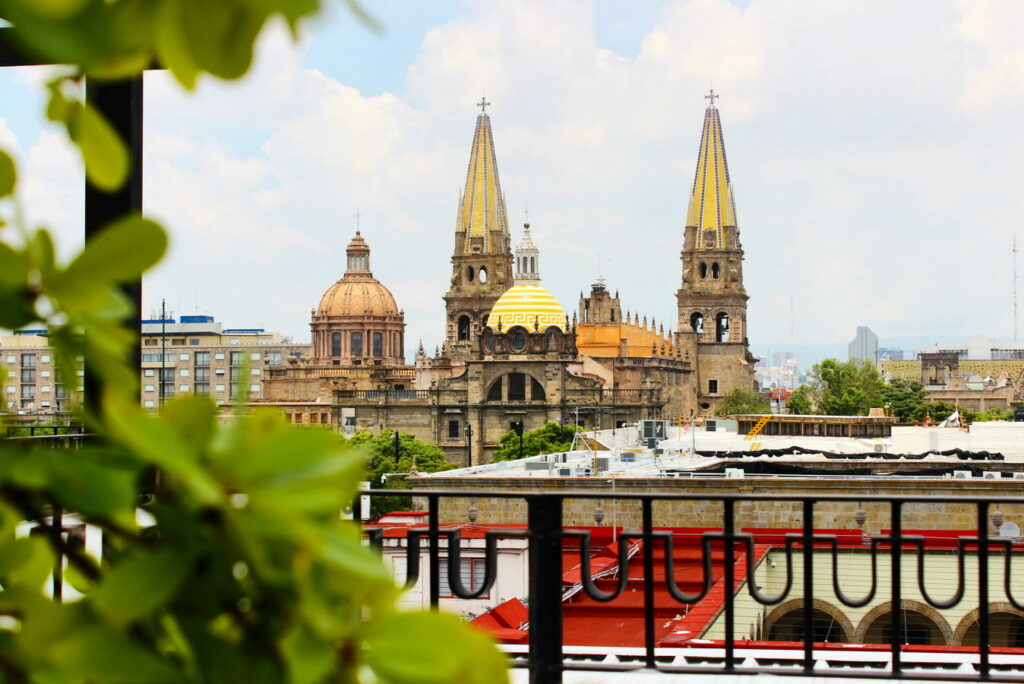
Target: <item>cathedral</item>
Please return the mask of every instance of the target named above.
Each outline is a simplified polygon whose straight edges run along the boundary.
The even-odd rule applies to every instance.
[[[525,223],[514,250],[490,118],[483,101],[474,131],[465,183],[459,198],[448,292],[444,293],[445,342],[430,355],[420,344],[413,365],[405,364],[404,315],[391,292],[371,275],[369,245],[358,230],[347,248],[347,268],[342,277],[325,292],[311,316],[312,348],[309,358],[271,372],[264,402],[281,407],[294,423],[329,423],[341,431],[394,429],[441,445],[450,461],[463,465],[488,462],[501,437],[520,421],[528,431],[553,421],[601,429],[621,426],[644,418],[686,419],[712,416],[720,399],[734,388],[755,389],[753,358],[748,349],[746,323],[747,295],[742,282],[742,252],[718,109],[710,93],[682,238],[682,278],[676,297],[679,314],[675,332],[636,312],[624,311],[601,277],[581,296],[571,317],[542,282],[542,253]]]

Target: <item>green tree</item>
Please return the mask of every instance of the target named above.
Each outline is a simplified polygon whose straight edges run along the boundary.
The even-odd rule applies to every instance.
[[[0,440],[0,616],[0,680],[18,682],[350,682],[367,678],[393,682],[489,682],[507,679],[507,661],[488,639],[451,614],[398,611],[399,590],[379,555],[363,543],[358,525],[338,515],[355,497],[366,470],[362,457],[331,432],[288,426],[279,411],[240,411],[231,421],[221,421],[211,400],[196,396],[174,399],[156,416],[141,410],[134,394],[138,371],[125,363],[136,336],[126,323],[132,309],[121,287],[136,281],[163,256],[168,239],[159,224],[139,216],[125,216],[98,231],[70,261],[62,262],[49,231],[27,225],[18,198],[18,171],[9,153],[0,154],[0,328],[45,324],[60,366],[71,369],[80,355],[105,390],[85,419],[100,439],[76,449],[41,449],[23,440]],[[70,65],[48,84],[47,118],[62,124],[81,153],[88,183],[104,191],[120,189],[130,170],[127,150],[104,118],[82,100],[81,80],[135,78],[150,64],[163,63],[187,89],[203,74],[236,79],[248,70],[256,37],[270,17],[283,17],[293,28],[318,9],[318,0],[46,0],[0,0],[0,18],[13,25],[18,45],[45,61]],[[54,505],[104,532],[104,562],[50,527]],[[48,577],[62,555],[68,562],[66,581],[85,595],[80,601],[61,603],[47,597]],[[144,504],[151,526],[139,525],[140,484],[149,483],[152,499]],[[33,521],[45,534],[22,537],[14,532],[23,520]]]
[[[814,414],[815,411],[812,396],[812,389],[807,385],[803,385],[794,391],[787,401],[787,410],[790,414],[809,415]]]
[[[399,434],[399,454],[397,460],[395,454],[394,431],[386,428],[379,436],[365,431],[356,432],[351,438],[342,438],[349,445],[367,458],[367,473],[371,488],[404,489],[409,487],[407,479],[400,474],[412,472],[413,465],[418,472],[430,473],[452,469],[457,466],[446,460],[442,449],[436,444],[421,441],[405,433]],[[411,505],[411,497],[384,496],[371,498],[371,516],[375,518],[385,513],[397,510],[407,510]]]
[[[910,422],[914,413],[922,403],[926,402],[927,392],[919,382],[905,380],[901,378],[894,378],[888,384],[884,384],[881,388],[880,395],[882,400],[889,408],[890,413],[902,422]]]
[[[869,408],[882,407],[882,380],[876,368],[869,362],[841,362],[835,359],[826,359],[819,364],[815,364],[808,373],[809,382],[799,389],[807,388],[797,399],[797,404],[801,409],[800,413],[806,412],[829,415],[867,415]],[[793,396],[789,403],[792,412],[797,413],[793,409]]]
[[[524,432],[522,442],[522,456],[527,457],[536,455],[566,451],[571,447],[574,435],[582,430],[576,426],[562,425],[550,422],[535,430]],[[493,461],[511,460],[520,458],[520,437],[515,431],[509,431],[501,437],[499,447],[494,451]]]
[[[766,395],[756,392],[737,387],[723,397],[716,412],[717,416],[724,416],[748,414],[765,414],[770,413],[771,407],[769,399]]]

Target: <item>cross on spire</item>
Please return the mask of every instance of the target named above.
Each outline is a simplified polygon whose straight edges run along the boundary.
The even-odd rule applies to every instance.
[[[714,106],[715,102],[720,96],[716,94],[713,88],[709,88],[709,94],[704,96],[704,100],[705,99],[709,100],[709,106]]]
[[[477,105],[482,109],[482,113],[486,113],[486,107],[492,104],[491,102],[486,100],[486,99],[483,95],[481,101]]]

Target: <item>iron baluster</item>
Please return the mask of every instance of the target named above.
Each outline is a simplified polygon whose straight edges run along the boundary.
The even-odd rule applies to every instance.
[[[733,499],[728,499],[723,502],[724,510],[724,527],[723,531],[724,555],[724,588],[725,608],[725,657],[724,672],[731,673],[735,671],[735,643],[734,626],[735,622],[734,607],[734,570],[733,566],[734,514]]]
[[[902,503],[898,501],[891,501],[891,522],[890,545],[891,573],[891,605],[892,605],[890,626],[891,630],[891,668],[894,675],[898,676],[902,673],[901,652],[901,639],[903,630],[901,572],[902,536],[902,520],[901,513]]]
[[[642,504],[642,524],[644,563],[644,621],[646,666],[653,669],[656,667],[654,648],[655,641],[654,626],[654,573],[653,550],[653,522],[652,507],[653,503],[651,499],[643,499]]]
[[[803,597],[804,609],[802,618],[803,628],[803,645],[804,649],[803,662],[803,669],[806,674],[814,671],[813,596],[813,548],[814,544],[813,521],[813,510],[814,502],[806,499],[803,503],[803,532],[802,536],[803,548]]]
[[[440,572],[439,551],[440,541],[439,518],[439,502],[437,494],[428,496],[429,559],[429,573],[430,577],[429,592],[430,604],[435,610],[439,606],[440,586]]]
[[[977,530],[978,541],[979,615],[978,621],[979,631],[978,641],[979,655],[978,671],[981,679],[987,679],[990,673],[989,650],[990,622],[988,588],[988,540],[989,536],[988,519],[988,504],[982,502],[977,504],[978,525]]]
[[[562,641],[563,637],[561,580],[562,572],[562,496],[527,496],[529,539],[529,658],[530,680],[532,684],[559,684],[562,680]]]
[[[882,538],[877,536],[871,538],[870,543],[871,581],[871,587],[868,593],[860,599],[850,599],[842,590],[839,585],[838,564],[838,547],[836,538],[832,536],[832,565],[833,587],[836,596],[843,604],[849,607],[863,607],[873,600],[877,590],[877,551]]]

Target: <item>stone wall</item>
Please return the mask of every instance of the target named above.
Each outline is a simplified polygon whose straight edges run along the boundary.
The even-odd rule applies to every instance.
[[[549,492],[658,493],[705,495],[772,494],[772,500],[735,503],[736,528],[794,528],[803,525],[802,503],[785,500],[784,496],[875,495],[913,497],[972,496],[990,498],[1024,495],[1024,480],[986,480],[902,479],[889,481],[875,478],[821,478],[802,480],[784,480],[768,477],[748,477],[740,479],[592,478],[461,478],[425,477],[409,479],[414,488],[463,492],[498,491],[526,495]],[[974,505],[935,502],[904,504],[902,518],[904,530],[974,529],[978,518]],[[640,527],[640,502],[608,499],[567,499],[564,503],[563,524],[594,526],[594,510],[600,505],[605,514],[604,524],[630,528]],[[653,504],[654,526],[721,528],[724,504],[717,501],[667,500]],[[481,523],[526,524],[526,505],[523,499],[479,496],[474,499]],[[857,501],[826,502],[816,503],[814,526],[818,529],[856,529]],[[866,521],[864,528],[868,534],[891,528],[889,504],[865,503]],[[452,523],[465,522],[471,498],[441,498],[440,521]],[[1022,504],[1002,507],[1003,519],[1024,524],[1024,498]],[[426,500],[416,500],[415,508],[426,511]]]

